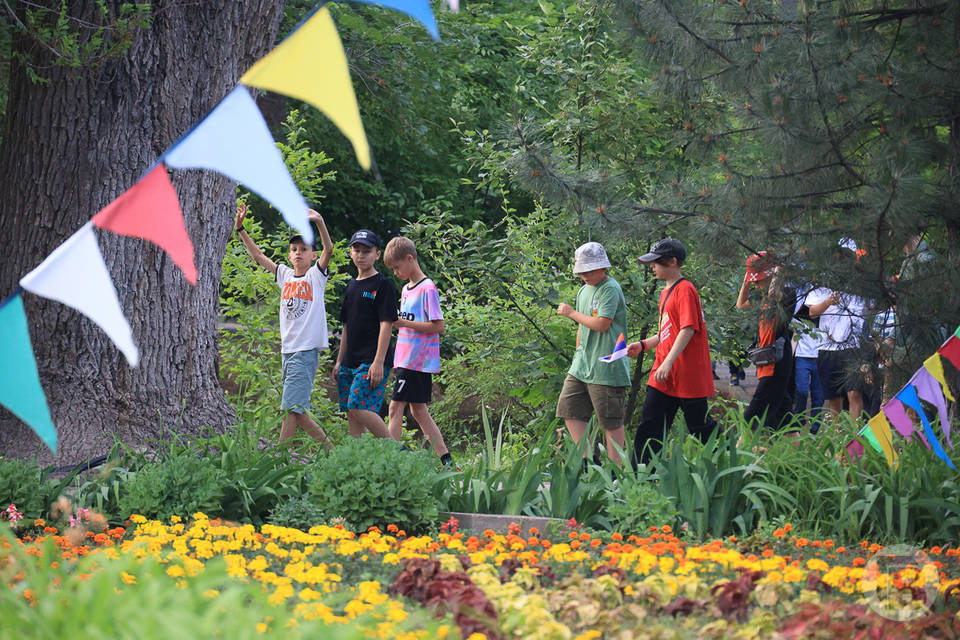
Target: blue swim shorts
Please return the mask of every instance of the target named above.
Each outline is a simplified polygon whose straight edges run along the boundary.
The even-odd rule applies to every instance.
[[[341,366],[339,370],[338,381],[339,406],[341,411],[346,412],[351,409],[361,409],[379,413],[384,398],[390,369],[385,367],[382,381],[376,387],[372,387],[367,377],[371,364],[363,364],[356,368]]]
[[[313,349],[282,354],[282,379],[283,391],[281,405],[282,411],[292,411],[296,413],[305,413],[310,411],[310,401],[312,389],[318,366],[318,349]]]

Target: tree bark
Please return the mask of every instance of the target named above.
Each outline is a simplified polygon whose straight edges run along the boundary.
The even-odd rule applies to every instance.
[[[33,84],[16,58],[11,64],[10,91],[0,162],[0,244],[6,254],[0,276],[0,298],[12,292],[20,279],[102,208],[135,183],[157,158],[236,86],[242,73],[274,45],[284,0],[243,0],[181,3],[154,1],[151,27],[139,31],[123,57],[80,71],[54,66],[40,71],[50,82]],[[222,432],[235,418],[219,385],[217,366],[218,291],[222,261],[235,209],[235,184],[213,172],[179,171],[173,174],[189,234],[195,245],[199,284],[191,287],[163,250],[145,241],[97,231],[101,249],[142,357],[138,368],[131,368],[107,336],[86,317],[59,303],[24,293],[35,356],[60,443],[54,457],[27,426],[7,412],[0,412],[0,449],[6,456],[39,456],[42,462],[73,463],[108,451],[116,438],[133,445],[148,445],[153,440],[169,440],[171,432],[197,433],[206,425]],[[13,48],[49,64],[51,55],[25,35],[18,35]],[[94,21],[95,1],[68,0],[71,16]],[[122,2],[108,0],[107,5],[114,12]]]

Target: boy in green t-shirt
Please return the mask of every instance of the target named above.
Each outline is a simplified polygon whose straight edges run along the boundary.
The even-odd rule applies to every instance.
[[[617,465],[621,465],[621,458],[615,444],[621,449],[625,448],[624,403],[626,388],[630,386],[629,368],[626,359],[600,360],[613,352],[620,336],[627,333],[625,298],[619,283],[606,273],[611,266],[604,248],[599,242],[589,242],[576,249],[574,271],[584,283],[577,295],[576,308],[564,303],[558,304],[557,313],[578,323],[577,348],[557,404],[556,417],[564,418],[568,431],[576,443],[584,436],[590,415],[596,413],[598,421],[605,431],[608,456]]]

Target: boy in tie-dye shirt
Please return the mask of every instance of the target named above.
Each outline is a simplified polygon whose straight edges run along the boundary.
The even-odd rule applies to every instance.
[[[414,243],[406,237],[397,237],[390,240],[385,249],[384,262],[400,279],[408,281],[401,291],[401,308],[394,326],[399,329],[394,357],[395,387],[389,408],[389,434],[400,441],[402,430],[402,421],[407,405],[444,465],[452,464],[452,459],[441,434],[427,407],[432,398],[432,374],[440,371],[439,335],[445,330],[437,290],[433,281],[426,277],[419,264]]]

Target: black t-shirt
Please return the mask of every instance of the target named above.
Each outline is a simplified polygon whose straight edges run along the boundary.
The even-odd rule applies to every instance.
[[[378,274],[361,280],[353,278],[347,286],[339,318],[347,330],[347,348],[343,355],[342,364],[348,367],[355,368],[363,364],[372,363],[376,355],[381,321],[397,321],[398,313],[397,293],[391,281],[382,274]],[[392,368],[394,348],[392,340],[383,363],[385,368]]]

